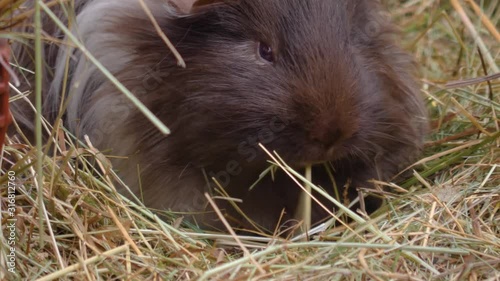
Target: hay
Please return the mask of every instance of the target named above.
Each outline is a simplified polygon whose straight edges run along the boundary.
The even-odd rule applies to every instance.
[[[204,232],[179,227],[179,221],[163,222],[151,211],[117,193],[113,184],[117,178],[109,168],[108,160],[88,143],[76,143],[62,130],[54,141],[60,145],[57,153],[36,159],[36,149],[21,138],[9,138],[2,159],[1,195],[0,280],[9,280],[267,280],[500,280],[500,205],[499,140],[500,82],[497,75],[500,53],[498,33],[500,18],[499,1],[404,1],[386,0],[394,19],[402,29],[403,43],[415,56],[421,69],[423,86],[432,121],[432,132],[428,139],[424,156],[411,169],[415,176],[402,183],[379,183],[388,186],[388,204],[373,215],[371,219],[352,214],[356,219],[354,223],[333,227],[312,236],[308,242],[267,237],[250,237]],[[38,160],[43,164],[43,182],[37,181],[34,163]],[[15,204],[9,197],[9,185],[16,187]],[[9,272],[13,252],[15,257],[14,273]],[[2,36],[13,38],[16,34],[3,32]],[[18,93],[14,100],[27,93]],[[0,8],[7,2],[0,0]],[[16,245],[11,252],[12,240]]]

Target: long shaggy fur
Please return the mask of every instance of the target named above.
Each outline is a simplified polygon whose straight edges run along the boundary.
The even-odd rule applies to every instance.
[[[207,206],[203,192],[215,193],[211,177],[218,179],[229,195],[244,200],[239,206],[253,220],[267,229],[273,229],[283,209],[287,212],[285,219],[293,218],[300,190],[283,174],[277,173],[274,179],[264,178],[252,191],[247,189],[267,166],[267,157],[257,146],[259,142],[276,151],[293,167],[300,169],[306,165],[327,162],[334,168],[336,182],[340,188],[350,181],[349,193],[351,199],[357,196],[356,187],[370,187],[369,179],[389,180],[418,155],[423,141],[426,114],[413,73],[412,59],[394,43],[394,33],[377,2],[370,0],[318,0],[308,1],[284,0],[198,1],[192,9],[181,9],[166,1],[145,0],[159,25],[185,60],[187,68],[180,68],[137,0],[93,0],[76,2],[77,14],[73,31],[91,53],[173,131],[170,136],[162,136],[87,59],[80,51],[68,45],[47,51],[53,73],[52,82],[46,84],[44,114],[53,119],[57,114],[63,95],[67,103],[64,119],[66,126],[78,136],[89,135],[94,145],[109,154],[127,158],[113,160],[114,166],[134,192],[142,194],[147,207],[197,213],[192,217],[205,227],[219,227],[220,223]],[[225,200],[217,202],[237,226],[250,226]],[[332,183],[321,165],[314,168],[313,180],[331,192]],[[259,43],[272,46],[274,62],[265,61],[259,55]],[[317,207],[312,217],[317,222],[325,216],[325,212]],[[378,207],[378,200],[367,199],[369,211]],[[64,81],[69,70],[69,81]]]

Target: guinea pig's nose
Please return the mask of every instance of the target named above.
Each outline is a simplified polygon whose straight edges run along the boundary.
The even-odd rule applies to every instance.
[[[322,145],[327,149],[331,148],[340,142],[345,137],[341,128],[334,125],[327,126],[329,127],[318,126],[311,132],[310,137],[313,141]]]

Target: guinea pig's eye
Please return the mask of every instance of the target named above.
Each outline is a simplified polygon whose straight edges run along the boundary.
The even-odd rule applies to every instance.
[[[259,42],[258,50],[260,57],[267,61],[272,62],[274,61],[274,57],[273,50],[270,46],[265,43],[261,42]]]

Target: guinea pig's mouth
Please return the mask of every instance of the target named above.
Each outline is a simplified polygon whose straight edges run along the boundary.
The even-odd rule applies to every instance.
[[[332,148],[326,151],[322,149],[305,149],[303,153],[298,157],[300,158],[290,162],[286,164],[288,164],[292,167],[303,168],[311,166],[316,166],[326,164],[333,161],[337,161],[346,157],[349,153],[349,151],[345,149]]]
[[[299,162],[291,165],[292,168],[297,169],[302,169],[310,167],[324,165],[324,164],[328,164],[331,162],[328,160],[325,160],[321,161],[317,161],[303,162]]]
[[[330,166],[333,164],[330,164],[336,160],[325,159],[323,160],[308,160],[293,162],[287,162],[286,164],[296,171],[301,172],[305,171],[305,169],[309,168],[316,169],[320,168],[322,169],[326,166]]]

